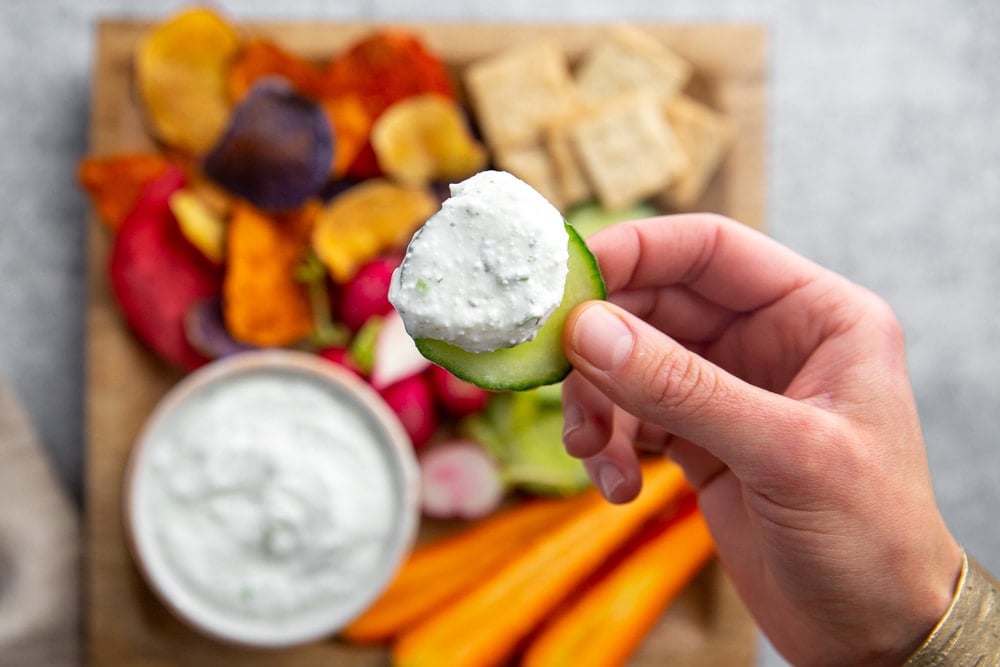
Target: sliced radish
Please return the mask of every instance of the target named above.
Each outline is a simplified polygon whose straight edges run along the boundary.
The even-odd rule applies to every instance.
[[[325,348],[317,352],[317,355],[330,362],[349,370],[358,376],[363,378],[363,375],[347,348],[336,346]]]
[[[406,331],[402,318],[393,310],[384,317],[375,340],[374,358],[370,384],[377,389],[383,389],[402,379],[423,372],[431,363],[419,352],[413,340]]]
[[[434,364],[429,369],[431,384],[440,403],[452,416],[460,418],[484,410],[492,393],[457,377],[444,368]]]
[[[419,449],[428,442],[439,424],[433,394],[428,380],[423,374],[409,376],[383,389],[380,393],[383,399],[396,414],[410,437],[414,448]]]
[[[388,291],[393,271],[401,262],[401,257],[397,255],[376,258],[365,265],[342,288],[337,314],[338,320],[355,332],[359,331],[371,317],[384,315],[393,310],[388,300]]]
[[[448,518],[477,519],[488,515],[497,509],[503,499],[505,492],[499,469],[494,459],[478,444],[469,440],[454,440],[438,444],[428,449],[420,458],[423,512],[428,516],[436,518]]]

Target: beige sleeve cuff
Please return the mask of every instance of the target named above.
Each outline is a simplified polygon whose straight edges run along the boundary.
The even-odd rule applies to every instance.
[[[990,665],[1000,665],[1000,583],[976,562],[964,556],[962,571],[956,589],[956,593],[948,610],[918,651],[909,658],[903,667],[929,667],[957,665],[983,666]]]

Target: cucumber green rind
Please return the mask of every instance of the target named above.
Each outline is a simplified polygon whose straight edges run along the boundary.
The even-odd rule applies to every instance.
[[[539,330],[534,340],[511,347],[487,352],[474,353],[443,341],[426,338],[414,339],[418,350],[428,359],[447,369],[456,376],[485,389],[520,391],[558,382],[565,378],[572,368],[562,349],[562,332],[570,312],[579,304],[589,300],[602,300],[606,298],[606,287],[597,262],[581,236],[569,224],[565,224],[568,235],[568,273],[563,298],[560,304]]]

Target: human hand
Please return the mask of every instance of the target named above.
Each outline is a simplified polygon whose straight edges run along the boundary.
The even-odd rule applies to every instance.
[[[611,303],[591,302],[577,307],[566,324],[563,345],[576,370],[564,381],[565,446],[579,458],[611,502],[626,502],[637,494],[641,483],[635,447],[665,452],[682,466],[695,489],[724,566],[756,620],[778,650],[795,665],[901,664],[947,610],[962,566],[962,552],[942,520],[933,495],[920,425],[908,378],[902,332],[889,307],[870,292],[814,264],[747,227],[714,215],[679,215],[620,224],[600,232],[589,241],[605,275]]]

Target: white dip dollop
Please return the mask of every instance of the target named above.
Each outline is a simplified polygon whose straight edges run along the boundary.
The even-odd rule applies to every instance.
[[[304,373],[265,369],[241,373],[197,389],[147,432],[132,481],[131,524],[148,572],[175,607],[230,639],[255,643],[291,643],[321,635],[324,625],[358,611],[358,596],[375,595],[374,582],[391,564],[400,534],[404,480],[390,463],[386,438],[375,419],[351,399],[351,395]]]
[[[451,187],[451,197],[444,202],[441,209],[420,228],[409,243],[403,262],[393,275],[388,298],[403,319],[410,337],[443,340],[473,353],[511,347],[534,338],[538,330],[562,301],[568,269],[568,236],[561,213],[538,192],[506,171],[483,171]]]

